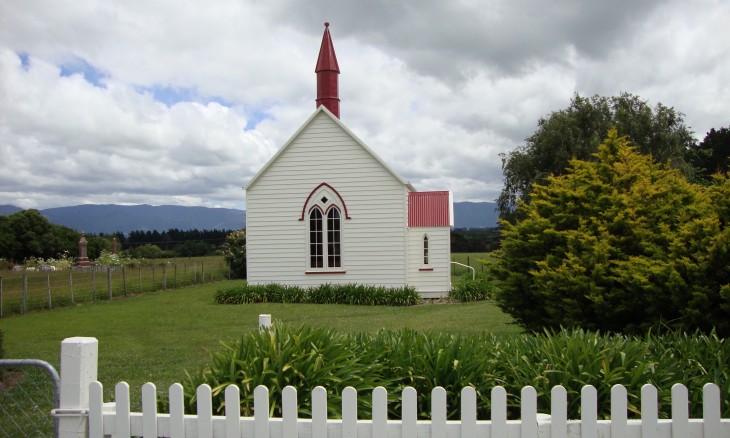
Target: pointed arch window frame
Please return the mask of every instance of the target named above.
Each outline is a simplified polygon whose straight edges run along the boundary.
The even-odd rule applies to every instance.
[[[303,205],[301,214],[298,220],[306,222],[307,243],[306,248],[306,267],[305,274],[345,274],[343,258],[343,218],[350,221],[346,203],[338,191],[328,183],[324,182],[318,185],[310,192]],[[319,213],[319,219],[311,217],[316,209]],[[319,221],[319,225],[313,229],[313,221]]]

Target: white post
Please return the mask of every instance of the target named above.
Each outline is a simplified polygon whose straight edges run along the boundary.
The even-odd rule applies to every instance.
[[[89,389],[90,383],[97,380],[98,352],[98,342],[97,338],[81,337],[72,337],[62,341],[61,348],[60,375],[61,379],[59,408],[54,411],[54,415],[58,418],[59,430],[58,438],[78,438],[88,436]]]
[[[269,314],[260,314],[259,317],[259,330],[269,330],[271,327],[271,315]]]

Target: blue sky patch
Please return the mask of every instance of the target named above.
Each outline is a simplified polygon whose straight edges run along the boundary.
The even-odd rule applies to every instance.
[[[28,70],[30,63],[29,55],[26,53],[18,53],[18,55],[21,61],[21,65],[24,70]]]
[[[255,129],[258,124],[262,121],[269,118],[270,120],[271,116],[265,112],[261,111],[255,111],[247,115],[247,123],[243,131],[247,131]]]
[[[107,88],[103,82],[104,78],[108,77],[108,75],[92,66],[92,65],[80,58],[76,58],[71,61],[63,64],[60,67],[62,77],[68,77],[77,74],[82,74],[86,81],[99,88]]]
[[[232,107],[233,103],[221,97],[216,96],[210,97],[206,97],[200,96],[196,88],[192,87],[157,86],[149,87],[138,86],[136,91],[143,93],[150,93],[156,101],[163,103],[169,107],[175,104],[183,102],[197,102],[203,104],[214,102],[226,107]]]

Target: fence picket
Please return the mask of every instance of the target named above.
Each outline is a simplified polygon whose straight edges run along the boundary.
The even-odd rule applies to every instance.
[[[492,431],[492,436],[499,437],[507,437],[507,394],[505,389],[500,386],[492,388],[491,395],[491,409]]]
[[[597,392],[596,388],[590,385],[586,385],[581,390],[581,438],[597,438]]]
[[[116,437],[131,437],[130,422],[130,408],[129,385],[125,382],[120,382],[115,385],[116,417]]]
[[[568,404],[567,397],[567,390],[562,386],[557,385],[551,389],[551,438],[567,438],[567,408]]]
[[[312,394],[312,437],[327,437],[327,393],[325,388],[321,386],[314,387]]]
[[[537,438],[538,434],[537,421],[537,393],[534,387],[530,386],[524,386],[521,391],[521,438]]]
[[[708,383],[703,386],[703,406],[704,436],[707,437],[712,437],[721,436],[721,420],[720,391],[718,386],[712,383]]]
[[[157,404],[156,387],[153,383],[147,382],[142,387],[142,400],[143,422],[143,438],[154,438],[158,437],[157,430]]]
[[[292,386],[286,386],[282,392],[282,406],[283,428],[283,438],[298,438],[298,413],[297,390]]]
[[[387,438],[388,434],[387,429],[387,392],[385,388],[381,386],[374,388],[372,395],[372,438]]]
[[[269,438],[269,389],[261,384],[254,389],[254,412],[255,434],[255,438]]]
[[[672,436],[677,437],[684,437],[689,436],[689,417],[688,390],[683,384],[674,384],[671,389],[672,432]]]
[[[175,383],[169,387],[170,417],[170,428],[171,438],[185,438],[184,409],[184,398],[183,387],[179,383]]]
[[[628,402],[627,391],[624,386],[618,384],[611,387],[611,438],[622,438],[627,436],[627,412]]]
[[[225,414],[226,438],[241,438],[240,413],[240,391],[237,385],[228,385],[225,390]]]
[[[104,436],[103,429],[103,386],[99,381],[95,381],[90,384],[89,391],[89,437],[100,437]]]
[[[461,418],[460,437],[472,437],[476,436],[477,406],[476,391],[473,387],[469,386],[463,388],[461,392]]]
[[[406,387],[402,392],[402,431],[401,438],[417,438],[417,391],[412,387]]]
[[[206,384],[202,384],[196,389],[197,409],[197,414],[198,418],[197,422],[198,438],[213,438],[212,427],[212,394],[211,387]]]
[[[641,408],[642,438],[658,438],[658,394],[655,386],[648,384],[644,384],[641,389]]]
[[[346,387],[342,393],[342,438],[357,438],[357,418],[358,414],[357,407],[357,391],[352,387]]]
[[[437,386],[431,392],[431,436],[434,438],[446,438],[446,429],[447,407],[446,391],[443,387]]]

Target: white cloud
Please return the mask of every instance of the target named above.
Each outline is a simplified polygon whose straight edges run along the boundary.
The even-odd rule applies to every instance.
[[[265,2],[229,0],[206,4],[189,0],[107,2],[85,0],[62,5],[49,0],[0,4],[0,203],[42,208],[83,203],[141,203],[244,207],[242,187],[314,111],[315,83],[314,69],[324,22],[329,20],[341,70],[342,121],[400,174],[422,190],[452,189],[457,200],[494,200],[502,184],[500,153],[513,149],[535,130],[539,117],[567,106],[573,93],[611,95],[626,91],[682,111],[700,139],[709,128],[727,126],[730,66],[730,33],[725,31],[730,5],[720,0],[617,2],[541,2],[532,0],[367,2],[315,0],[306,4],[284,0]]]

